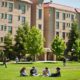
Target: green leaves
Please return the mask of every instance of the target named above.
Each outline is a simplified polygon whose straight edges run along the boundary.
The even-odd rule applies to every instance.
[[[17,30],[17,34],[15,38],[15,43],[16,41],[15,47],[15,51],[20,54],[20,53],[24,54],[26,54],[26,53],[29,54],[34,55],[40,53],[44,52],[43,51],[43,45],[44,47],[43,42],[44,44],[42,34],[40,30],[35,27],[30,28],[27,24],[23,24],[25,25],[21,25],[23,26],[21,27]],[[24,53],[24,52],[25,52],[25,53]]]
[[[35,27],[32,27],[30,30],[30,31],[27,38],[27,43],[28,41],[27,45],[28,53],[31,53],[33,55],[40,53],[44,52],[43,51],[43,38],[41,34],[41,31]]]
[[[51,46],[52,52],[58,56],[59,56],[64,53],[62,52],[64,51],[66,47],[64,41],[57,36],[56,36],[53,41]]]
[[[15,43],[16,41],[15,46],[15,50],[18,54],[22,53],[25,54],[27,53],[27,43],[26,45],[27,41],[27,38],[30,27],[29,28],[28,24],[23,24],[25,25],[20,26],[17,31],[17,33],[15,37]],[[25,52],[26,53],[24,53],[24,52]]]
[[[13,47],[12,40],[12,36],[9,34],[8,33],[6,37],[5,35],[4,42],[5,47],[4,45],[5,50],[5,54],[3,55],[6,55],[8,58],[10,53],[11,54],[13,51]]]

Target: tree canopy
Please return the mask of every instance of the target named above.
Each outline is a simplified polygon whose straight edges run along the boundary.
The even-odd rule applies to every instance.
[[[11,34],[7,34],[4,38],[4,51],[5,53],[3,54],[9,58],[13,57],[12,56],[13,49],[12,38]]]
[[[32,28],[26,24],[24,25],[22,25],[22,26],[18,28],[17,33],[15,37],[15,52],[17,52],[19,56],[21,53],[22,55],[29,54],[33,55],[38,54],[43,52],[43,50],[44,44],[42,43],[44,43],[42,34],[40,29],[36,28],[37,27],[32,27]]]
[[[42,31],[35,27],[32,27],[29,32],[28,34],[27,41],[27,49],[28,53],[32,54],[33,55],[38,54],[43,52],[44,47],[43,42],[44,44],[43,39],[43,37],[41,32]]]
[[[59,36],[56,36],[53,40],[52,45],[51,43],[51,48],[53,53],[58,56],[62,55],[66,47],[65,43],[61,38],[60,40]]]
[[[65,51],[65,55],[67,55],[69,51],[70,52],[71,52],[73,47],[73,44],[75,44],[75,42],[78,38],[79,36],[78,35],[77,26],[78,28],[77,22],[73,22],[69,35],[67,45],[67,47]]]

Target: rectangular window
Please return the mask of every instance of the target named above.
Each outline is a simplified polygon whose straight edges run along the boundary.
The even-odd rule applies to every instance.
[[[56,19],[59,19],[59,12],[56,12]]]
[[[1,14],[1,19],[5,18],[4,17],[4,14],[2,12]]]
[[[40,24],[38,24],[38,28],[41,29],[42,27],[42,25]]]
[[[7,27],[8,26],[4,26],[4,31],[6,31]]]
[[[5,2],[5,7],[7,7],[7,2]]]
[[[42,9],[39,9],[38,12],[38,19],[41,19],[42,17]]]
[[[23,11],[22,12],[23,15],[26,11],[26,6],[22,4],[19,5],[19,10]]]
[[[5,14],[5,19],[7,19],[7,14]]]
[[[63,22],[63,30],[65,30],[65,22]]]
[[[4,2],[2,2],[1,7],[5,6],[4,5]]]
[[[59,22],[56,22],[56,29],[59,29]]]
[[[0,42],[3,42],[4,41],[3,37],[0,37]]]
[[[18,21],[20,21],[20,16],[18,16]]]
[[[8,32],[12,33],[12,26],[8,26]]]
[[[1,25],[0,28],[1,31],[3,31],[3,25]]]
[[[72,13],[71,18],[71,20],[74,21],[74,15]]]
[[[24,25],[25,21],[25,17],[22,17],[22,22]]]
[[[66,16],[66,14],[64,12],[63,15],[62,19],[65,20]]]
[[[27,9],[28,11],[30,7],[28,3],[27,5]]]
[[[9,3],[9,11],[12,12],[13,10],[13,3]]]
[[[65,32],[63,32],[62,35],[63,39],[65,39]]]
[[[59,36],[59,32],[56,32],[56,35]]]
[[[8,16],[8,23],[12,23],[12,15],[10,13]]]

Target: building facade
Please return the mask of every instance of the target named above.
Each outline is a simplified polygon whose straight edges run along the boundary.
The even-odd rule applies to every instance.
[[[45,46],[50,48],[51,43],[54,37],[57,35],[61,38],[65,40],[66,43],[68,39],[67,39],[69,31],[70,31],[73,21],[76,19],[76,15],[77,16],[74,8],[70,7],[57,4],[49,3],[45,3],[44,6],[44,26],[45,32],[44,30],[44,35],[47,41],[46,40]]]
[[[16,32],[17,28],[18,30],[19,25],[20,25],[26,22],[30,25],[31,25],[31,15],[28,14],[31,14],[31,6],[32,2],[27,0],[0,0],[0,46],[3,46],[4,44],[4,36],[9,32],[13,35],[11,36],[15,36]]]
[[[68,34],[71,28],[73,21],[76,20],[78,21],[78,29],[80,33],[80,9],[75,8],[71,7],[58,4],[55,4],[51,2],[45,3],[44,4],[44,0],[0,0],[0,47],[4,46],[4,36],[9,32],[11,33],[13,37],[14,37],[19,26],[20,25],[26,22],[28,23],[28,25],[32,26],[36,26],[38,28],[42,31],[42,34],[45,40],[44,45],[45,50],[45,54],[42,55],[37,58],[40,60],[55,60],[55,55],[52,54],[51,49],[51,45],[53,38],[57,35],[61,38],[65,40],[66,43],[68,39]]]

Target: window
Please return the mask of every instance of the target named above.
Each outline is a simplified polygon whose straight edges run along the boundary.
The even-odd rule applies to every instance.
[[[41,29],[42,27],[41,23],[40,25],[39,23],[38,28]]]
[[[61,19],[65,20],[66,16],[64,12],[63,14],[63,18]]]
[[[1,25],[0,28],[1,31],[3,31],[3,25]]]
[[[8,16],[8,23],[12,23],[12,15],[10,13]]]
[[[30,7],[28,3],[27,5],[27,9],[28,11]]]
[[[59,12],[56,12],[56,19],[59,19]]]
[[[5,7],[7,7],[7,2],[5,2]]]
[[[38,19],[41,19],[42,17],[42,9],[39,9],[38,12]]]
[[[22,17],[22,23],[25,23],[25,17]]]
[[[1,13],[1,19],[3,19],[4,15],[5,14]]]
[[[13,3],[9,3],[9,10],[10,12],[13,11]]]
[[[7,19],[7,14],[5,14],[5,19]]]
[[[20,21],[20,16],[18,16],[18,21]]]
[[[69,13],[69,17],[70,19],[70,15]]]
[[[70,13],[67,13],[66,16],[68,18],[70,18]]]
[[[0,42],[3,42],[4,41],[3,37],[0,37]]]
[[[65,30],[65,22],[63,22],[63,30]]]
[[[4,5],[4,2],[2,2],[1,7],[5,6]]]
[[[12,26],[8,26],[8,32],[12,33]]]
[[[74,15],[72,13],[71,18],[72,22],[74,19]]]
[[[59,36],[59,32],[56,32],[56,35]]]
[[[56,22],[56,29],[59,29],[59,22]]]
[[[63,39],[65,39],[65,32],[62,33]]]
[[[19,5],[19,10],[23,11],[22,12],[23,15],[26,11],[26,6],[22,4]]]
[[[4,31],[6,31],[6,27],[8,26],[4,26]]]

